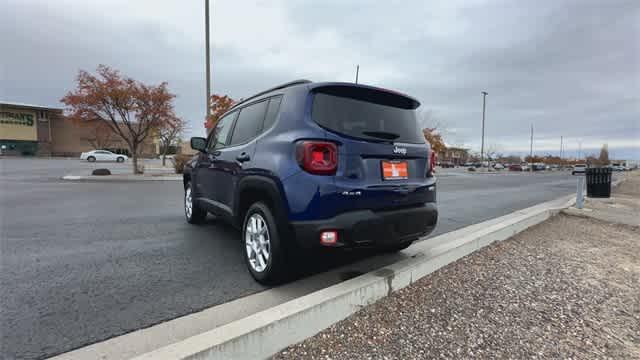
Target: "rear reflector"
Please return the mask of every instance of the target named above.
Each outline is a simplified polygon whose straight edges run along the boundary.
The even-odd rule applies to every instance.
[[[437,159],[437,155],[436,152],[431,149],[430,152],[429,165],[428,169],[429,169],[427,173],[427,177],[433,177],[435,174],[435,167]]]
[[[338,239],[338,235],[337,231],[323,231],[320,236],[320,243],[323,245],[334,245],[336,244]]]

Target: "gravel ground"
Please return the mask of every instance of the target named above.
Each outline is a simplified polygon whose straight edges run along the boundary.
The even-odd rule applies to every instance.
[[[587,358],[640,359],[640,228],[565,215],[559,215],[503,242],[493,244],[438,271],[362,310],[316,335],[277,354],[274,359],[413,359],[436,358]]]
[[[622,182],[618,187],[613,190],[614,196],[621,195],[640,196],[640,171],[637,170],[626,174],[625,173],[626,181]]]

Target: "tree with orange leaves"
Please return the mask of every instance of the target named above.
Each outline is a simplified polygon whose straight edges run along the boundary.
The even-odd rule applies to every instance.
[[[232,106],[236,104],[236,101],[226,95],[219,95],[215,94],[210,97],[209,105],[211,110],[209,116],[206,120],[205,124],[205,128],[209,131],[214,128],[219,118],[231,108]]]
[[[424,128],[423,131],[424,136],[431,146],[431,149],[437,153],[440,153],[446,150],[446,146],[443,140],[441,135],[437,132],[435,128]]]
[[[104,65],[99,65],[95,75],[83,70],[79,71],[76,81],[76,88],[60,100],[67,106],[65,110],[70,118],[77,121],[98,121],[106,126],[126,143],[132,156],[133,170],[135,174],[141,173],[138,164],[138,157],[141,144],[150,136],[158,131],[166,122],[176,119],[173,106],[175,95],[169,92],[166,82],[156,85],[147,85],[130,78],[123,76],[116,70]]]

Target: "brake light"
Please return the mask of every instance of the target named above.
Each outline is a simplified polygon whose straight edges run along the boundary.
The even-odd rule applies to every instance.
[[[302,141],[297,144],[296,149],[296,157],[299,164],[304,170],[312,174],[325,175],[335,175],[337,168],[337,159],[338,157],[336,144],[330,142],[318,141]]]
[[[435,166],[437,159],[437,155],[435,151],[431,150],[430,152],[429,165],[429,169],[427,173],[427,177],[433,177],[435,174]]]

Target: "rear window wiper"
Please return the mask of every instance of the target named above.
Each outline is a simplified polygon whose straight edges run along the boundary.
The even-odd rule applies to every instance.
[[[363,131],[362,134],[372,137],[378,138],[386,140],[394,140],[400,137],[400,135],[394,133],[381,131]]]

